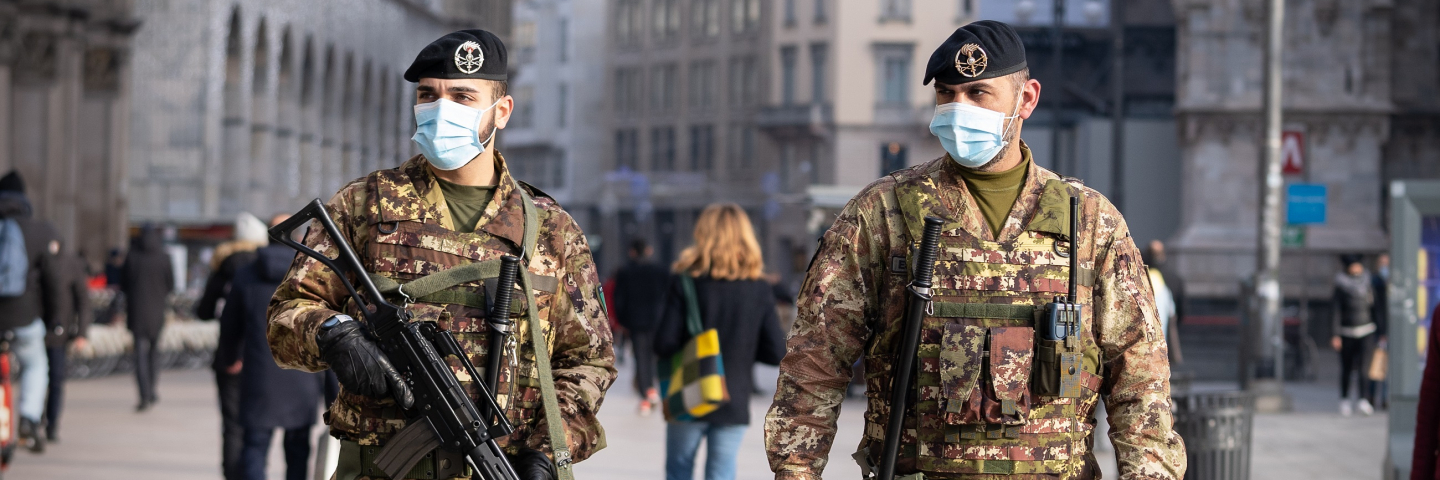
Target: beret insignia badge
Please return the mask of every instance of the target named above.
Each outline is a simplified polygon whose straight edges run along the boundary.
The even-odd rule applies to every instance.
[[[466,41],[459,46],[455,52],[454,57],[454,61],[457,68],[461,73],[468,74],[472,74],[478,71],[482,66],[484,62],[484,55],[480,45],[473,41]]]
[[[955,67],[960,74],[968,78],[973,78],[982,74],[985,70],[988,64],[988,59],[987,55],[979,45],[974,43],[967,43],[960,48],[957,52],[955,60]]]

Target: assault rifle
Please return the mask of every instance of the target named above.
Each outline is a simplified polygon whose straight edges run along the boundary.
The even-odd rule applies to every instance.
[[[401,478],[436,447],[462,453],[478,478],[489,480],[520,480],[496,440],[514,431],[487,386],[450,333],[439,329],[433,321],[411,322],[408,310],[387,301],[367,275],[358,257],[335,225],[321,201],[317,198],[288,220],[270,229],[270,238],[316,260],[335,272],[364,317],[366,325],[388,359],[404,378],[414,397],[413,406],[404,410],[408,425],[393,437],[376,457],[375,464],[391,478]],[[289,234],[312,220],[318,221],[337,249],[338,256],[332,259],[292,239]],[[485,416],[462,387],[445,357],[455,358],[479,389]],[[347,277],[353,277],[363,288],[362,296]],[[514,289],[513,285],[499,285],[499,292]]]
[[[932,294],[931,290],[933,273],[938,253],[939,238],[944,221],[933,217],[926,217],[921,242],[915,256],[916,260],[911,281],[907,288],[908,296],[907,312],[892,377],[889,416],[883,445],[879,476],[879,480],[893,480],[900,442],[903,432],[905,414],[908,408],[910,392],[924,316],[931,308]]]

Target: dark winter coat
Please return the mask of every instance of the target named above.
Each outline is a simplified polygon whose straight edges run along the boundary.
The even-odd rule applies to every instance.
[[[651,332],[659,325],[666,289],[670,280],[670,272],[664,267],[656,263],[645,261],[633,261],[616,272],[615,279],[614,306],[617,322],[628,330],[638,332]]]
[[[785,340],[779,325],[775,297],[771,285],[763,280],[740,281],[725,281],[703,277],[694,279],[697,301],[704,329],[717,328],[727,387],[731,398],[730,402],[698,420],[716,424],[748,424],[750,420],[749,398],[754,388],[753,370],[756,362],[777,365],[785,354]],[[678,280],[673,280],[666,296],[664,313],[655,337],[655,351],[662,362],[683,349],[690,337],[685,324],[685,302],[682,289]]]
[[[136,335],[157,340],[164,325],[168,297],[174,286],[174,275],[170,258],[164,248],[162,234],[158,228],[147,226],[142,229],[141,235],[135,240],[122,268],[122,290],[125,296],[128,329]]]
[[[53,262],[49,261],[49,244],[59,239],[58,233],[49,222],[33,217],[31,205],[23,194],[12,192],[0,193],[0,218],[15,219],[21,230],[25,243],[29,266],[25,292],[20,296],[0,298],[0,331],[10,330],[28,325],[37,319],[45,318],[49,310],[54,308],[54,295],[47,295],[48,286],[53,284]]]
[[[47,314],[46,321],[48,332],[46,339],[47,347],[64,347],[67,342],[86,335],[93,316],[89,300],[88,273],[83,259],[73,254],[52,255],[54,278],[53,287],[47,289],[55,296],[54,309]]]
[[[1342,328],[1362,327],[1372,323],[1372,309],[1374,298],[1368,273],[1354,277],[1342,271],[1336,275],[1333,302],[1335,311],[1333,327],[1335,335],[1348,336],[1343,333]],[[1359,338],[1365,335],[1360,335],[1351,338]]]
[[[197,318],[204,320],[217,319],[219,300],[226,296],[236,271],[256,261],[256,255],[253,250],[241,250],[233,253],[222,260],[217,268],[213,270],[207,279],[201,298],[197,301],[195,314]]]
[[[312,425],[316,422],[317,410],[323,397],[325,377],[321,374],[282,369],[274,361],[267,339],[267,308],[271,298],[295,257],[295,252],[287,247],[276,245],[257,250],[255,261],[236,270],[221,316],[220,348],[216,353],[216,364],[231,366],[238,360],[243,361],[241,373],[242,395],[240,417],[246,428],[294,428]]]

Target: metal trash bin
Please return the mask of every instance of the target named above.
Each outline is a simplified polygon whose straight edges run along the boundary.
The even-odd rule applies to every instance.
[[[1250,473],[1253,420],[1255,401],[1252,393],[1241,391],[1227,392],[1193,392],[1174,397],[1175,415],[1175,428],[1184,440],[1187,453],[1187,465],[1185,480],[1249,480]]]

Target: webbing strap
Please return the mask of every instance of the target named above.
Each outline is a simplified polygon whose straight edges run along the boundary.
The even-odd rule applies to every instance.
[[[456,302],[430,301],[426,299],[442,293],[453,287],[466,283],[482,281],[498,277],[500,264],[499,258],[479,262],[460,265],[425,276],[403,284],[382,275],[370,273],[369,277],[379,290],[388,297],[399,297],[403,286],[403,294],[413,301],[428,303],[465,303]],[[527,271],[525,276],[530,277],[531,283],[536,289],[550,293],[556,293],[559,283],[557,277],[537,275]],[[481,308],[488,308],[483,305],[472,305]]]
[[[693,280],[688,273],[681,273],[680,280],[686,306],[686,318],[687,330],[691,337],[699,336],[703,331],[703,325],[698,307],[697,297],[694,288]]]
[[[1034,319],[1035,307],[1031,305],[1016,305],[973,303],[958,303],[934,301],[933,306],[935,317],[945,317],[1028,320]]]
[[[528,264],[533,258],[538,240],[538,213],[529,194],[516,182],[515,187],[522,198],[522,205],[525,219],[523,243],[522,248],[527,275],[519,275],[528,305],[527,319],[539,374],[540,386],[549,436],[559,480],[573,480],[572,462],[568,444],[568,436],[563,418],[560,413],[551,364],[549,349],[539,322],[532,281],[528,272]]]

